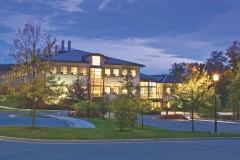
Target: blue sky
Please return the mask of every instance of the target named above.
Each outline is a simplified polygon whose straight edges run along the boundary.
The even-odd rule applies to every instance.
[[[231,45],[233,41],[239,40],[240,34],[240,0],[0,0],[0,63],[8,63],[13,62],[8,55],[9,49],[9,45],[14,34],[18,28],[22,28],[29,18],[35,21],[40,21],[46,31],[52,29],[54,35],[57,39],[57,44],[60,44],[62,39],[66,41],[71,40],[73,48],[94,53],[100,53],[112,57],[130,61],[146,65],[142,72],[148,74],[166,74],[173,63],[188,62],[204,62],[210,57],[210,53],[215,50],[224,51]]]

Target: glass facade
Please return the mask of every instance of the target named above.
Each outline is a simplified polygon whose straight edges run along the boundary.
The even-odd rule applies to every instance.
[[[102,97],[103,93],[103,69],[101,68],[90,68],[90,92],[92,97]]]

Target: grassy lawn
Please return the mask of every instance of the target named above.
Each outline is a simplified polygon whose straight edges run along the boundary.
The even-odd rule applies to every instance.
[[[116,139],[132,139],[155,138],[192,138],[213,137],[240,137],[240,134],[230,133],[212,134],[208,132],[192,132],[170,131],[161,129],[145,125],[143,131],[140,126],[142,125],[138,124],[133,128],[126,128],[124,132],[120,132],[115,123],[113,119],[102,120],[98,119],[91,119],[90,122],[96,125],[96,129],[69,128],[46,127],[35,130],[30,130],[26,127],[8,126],[0,127],[0,135],[5,136],[23,138],[46,139],[50,139],[73,140],[93,140]]]

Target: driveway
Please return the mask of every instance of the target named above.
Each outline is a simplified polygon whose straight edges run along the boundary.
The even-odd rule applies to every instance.
[[[183,131],[191,131],[192,127],[192,121],[186,120],[171,120],[155,119],[155,116],[148,115],[144,115],[144,124],[157,127],[168,130]],[[230,132],[239,133],[240,135],[240,123],[221,122],[218,122],[217,124],[219,133],[220,132]],[[195,131],[212,132],[214,131],[214,121],[208,121],[196,120],[195,119],[194,124]],[[141,119],[140,118],[138,122],[141,123]]]

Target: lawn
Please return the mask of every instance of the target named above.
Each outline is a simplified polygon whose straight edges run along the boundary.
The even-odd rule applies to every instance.
[[[139,124],[132,128],[127,128],[121,133],[115,123],[114,119],[101,120],[97,118],[95,118],[88,121],[96,125],[96,129],[71,128],[48,127],[44,127],[36,130],[29,130],[28,127],[8,126],[0,127],[0,135],[3,136],[23,138],[44,139],[72,140],[94,140],[117,139],[133,139],[156,138],[190,138],[223,137],[240,137],[240,134],[228,133],[212,134],[208,132],[193,132],[171,131],[165,130],[145,125],[143,130],[141,129],[141,125]]]

